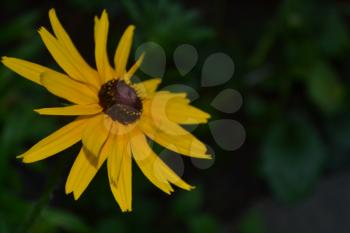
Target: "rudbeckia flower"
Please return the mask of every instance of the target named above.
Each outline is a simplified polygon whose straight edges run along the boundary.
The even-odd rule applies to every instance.
[[[72,193],[75,199],[79,198],[105,161],[107,161],[108,176],[111,190],[122,211],[132,211],[132,158],[136,163],[142,172],[156,187],[169,194],[173,191],[172,184],[188,191],[194,188],[184,181],[161,160],[150,147],[149,142],[151,140],[168,149],[187,156],[206,159],[210,158],[206,146],[183,128],[179,124],[191,124],[206,123],[210,115],[190,105],[185,93],[174,93],[166,91],[156,91],[161,79],[151,79],[143,82],[133,83],[131,78],[140,66],[144,56],[140,56],[134,65],[127,69],[127,63],[131,49],[134,30],[134,26],[129,26],[125,31],[117,47],[114,58],[114,69],[110,64],[106,49],[109,24],[107,13],[103,12],[100,18],[95,17],[94,33],[96,70],[82,58],[56,16],[55,10],[51,9],[48,13],[53,30],[53,34],[43,27],[39,29],[40,36],[52,56],[65,73],[55,71],[49,68],[20,59],[9,57],[2,57],[3,64],[18,74],[44,87],[51,93],[72,103],[68,106],[37,109],[37,113],[44,115],[78,116],[71,122],[40,141],[24,153],[19,156],[24,163],[32,163],[52,156],[81,141],[82,147],[71,169],[65,187],[66,194]]]

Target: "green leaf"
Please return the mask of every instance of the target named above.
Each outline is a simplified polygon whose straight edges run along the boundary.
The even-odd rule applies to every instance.
[[[33,28],[35,24],[39,17],[39,13],[36,9],[35,11],[31,11],[29,12],[14,18],[15,19],[11,22],[7,22],[7,23],[0,26],[0,32],[2,36],[0,38],[0,44],[2,45],[7,43],[10,41],[21,39],[28,39],[34,32]]]
[[[0,195],[0,218],[2,221],[0,224],[5,229],[12,229],[11,233],[12,232],[14,232],[13,229],[17,229],[18,225],[22,223],[25,216],[29,208],[29,204],[20,197],[12,190],[4,189],[5,190],[1,190]]]
[[[344,86],[340,82],[336,74],[328,64],[321,62],[317,62],[310,68],[309,72],[306,77],[307,93],[311,101],[317,106],[325,113],[330,114],[335,113],[340,110],[344,100],[345,95],[345,91]]]
[[[279,122],[272,126],[265,139],[262,150],[262,172],[269,185],[274,196],[281,201],[286,202],[293,202],[305,197],[312,190],[320,175],[323,169],[326,156],[325,149],[320,137],[310,122],[301,115],[294,115],[291,117]]]
[[[203,201],[203,193],[201,189],[196,188],[196,189],[190,192],[183,192],[179,193],[173,203],[172,208],[172,212],[176,214],[176,216],[183,218],[185,218],[189,217],[198,211]]]
[[[263,218],[261,214],[255,210],[251,210],[246,214],[244,216],[240,222],[238,227],[239,229],[239,233],[266,233],[266,231]]]
[[[328,165],[330,170],[334,170],[349,169],[350,165],[350,155],[349,157],[350,149],[349,139],[350,137],[350,114],[349,110],[343,112],[338,116],[337,116],[330,121],[328,121],[326,125],[327,133],[329,136],[329,142],[332,155],[329,160]]]
[[[90,232],[88,226],[83,222],[81,218],[69,212],[57,209],[50,208],[44,210],[41,216],[41,221],[37,221],[37,225],[43,224],[51,227],[63,229],[66,232],[70,232],[83,233]]]
[[[128,232],[127,227],[125,223],[119,219],[111,218],[107,219],[103,219],[102,221],[100,221],[97,227],[96,233],[108,233],[113,232],[124,233]]]
[[[326,15],[323,21],[323,26],[321,36],[319,39],[319,43],[320,47],[325,54],[333,57],[346,51],[348,52],[349,44],[349,37],[346,26],[336,9],[333,8],[329,10],[329,14]]]
[[[199,25],[199,15],[197,11],[184,9],[182,5],[179,2],[171,0],[147,0],[138,2],[134,0],[123,0],[122,2],[124,9],[138,27],[138,31],[140,31],[143,36],[143,41],[147,41],[147,40],[155,42],[159,44],[165,49],[167,53],[172,52],[179,44],[186,43],[191,43],[202,42],[214,38],[214,31],[208,27]]]
[[[0,233],[9,233],[8,227],[7,226],[4,220],[0,220]]]
[[[214,218],[214,216],[207,214],[201,214],[192,216],[189,222],[189,227],[190,231],[188,232],[197,233],[213,233],[220,232],[219,229],[219,225],[218,221]]]

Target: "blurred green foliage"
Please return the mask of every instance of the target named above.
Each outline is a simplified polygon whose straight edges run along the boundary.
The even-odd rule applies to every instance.
[[[264,221],[262,216],[261,213],[254,211],[249,211],[251,212],[247,212],[238,225],[239,232],[242,233],[266,233],[266,230],[264,225]]]
[[[259,89],[273,97],[265,107],[259,106],[261,113],[257,116],[270,121],[262,136],[262,172],[276,198],[287,202],[299,200],[310,194],[314,186],[327,166],[326,162],[335,158],[328,153],[332,149],[327,141],[338,133],[326,134],[325,127],[340,116],[346,114],[348,94],[348,86],[346,78],[343,70],[346,66],[346,56],[349,51],[349,36],[339,6],[329,1],[299,1],[285,0],[280,6],[279,11],[266,33],[263,37],[252,60],[253,67],[266,66],[268,62],[273,66],[269,73],[259,85]],[[247,105],[264,105],[264,103],[247,102]]]
[[[292,119],[286,119],[275,123],[267,134],[264,143],[262,151],[262,168],[267,180],[268,180],[272,190],[278,199],[288,202],[298,200],[308,194],[310,190],[318,179],[325,163],[326,153],[324,146],[319,136],[308,120],[304,119],[299,115],[289,117]]]
[[[197,7],[193,1],[152,0],[142,1],[85,1],[79,0],[63,1],[55,5],[47,0],[40,4],[16,0],[2,2],[2,9],[10,13],[1,16],[0,31],[1,54],[25,59],[56,68],[36,33],[38,26],[48,26],[47,12],[50,7],[56,7],[59,15],[67,16],[62,22],[74,22],[64,24],[83,54],[92,54],[92,35],[89,42],[86,38],[92,31],[92,17],[106,7],[111,17],[111,38],[118,38],[127,24],[133,23],[137,26],[136,45],[148,41],[156,42],[164,48],[168,63],[163,85],[174,83],[181,83],[198,88],[200,84],[201,66],[207,55],[218,51],[227,53],[234,59],[237,71],[233,80],[221,86],[199,91],[201,98],[193,103],[201,108],[210,111],[214,119],[233,118],[242,122],[247,131],[248,138],[244,147],[236,152],[223,151],[214,144],[207,127],[200,127],[195,133],[214,148],[216,155],[215,165],[206,171],[197,169],[185,162],[185,177],[198,187],[192,192],[179,191],[169,197],[154,188],[142,175],[138,169],[134,167],[133,186],[133,213],[121,214],[109,190],[105,169],[102,169],[78,202],[64,195],[64,183],[78,148],[72,148],[44,162],[22,165],[15,157],[70,119],[38,116],[31,109],[47,106],[57,106],[59,101],[40,87],[19,77],[4,67],[0,67],[0,152],[0,233],[25,231],[35,233],[75,232],[79,233],[136,232],[225,232],[266,233],[262,215],[248,209],[259,198],[268,197],[288,205],[299,203],[311,195],[318,182],[327,174],[349,169],[350,137],[349,82],[349,28],[346,19],[350,14],[350,5],[344,1],[290,0],[259,2],[251,2],[248,6],[242,1],[203,1]],[[244,97],[244,109],[233,115],[216,112],[208,105],[224,87],[238,89]],[[182,43],[195,45],[200,54],[199,64],[183,79],[172,63],[172,54],[175,48]],[[53,192],[47,196],[46,184],[53,181],[58,182]],[[57,177],[53,172],[56,168],[62,163],[66,172]],[[242,17],[241,10],[250,18]],[[265,11],[255,12],[263,7]]]

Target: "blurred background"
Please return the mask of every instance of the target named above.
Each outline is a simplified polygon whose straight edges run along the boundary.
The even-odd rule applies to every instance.
[[[164,194],[150,183],[133,163],[133,212],[122,214],[110,191],[104,166],[78,201],[64,194],[64,184],[80,144],[46,160],[33,164],[22,164],[15,158],[39,140],[71,120],[71,118],[39,116],[32,111],[36,108],[58,106],[62,102],[41,87],[20,77],[2,65],[0,67],[0,233],[21,232],[41,233],[72,232],[76,233],[143,232],[186,232],[201,233],[222,232],[255,233],[350,233],[350,111],[349,107],[350,47],[349,35],[350,1],[315,0],[215,1],[136,0],[68,1],[29,1],[13,0],[0,2],[0,54],[25,59],[60,70],[45,48],[36,31],[41,25],[50,28],[47,11],[54,6],[61,21],[85,59],[94,65],[93,28],[93,16],[107,9],[110,17],[109,52],[112,57],[117,41],[128,24],[133,23],[137,27],[133,53],[145,42],[154,42],[162,48],[155,53],[155,60],[165,61],[165,72],[149,71],[164,78],[161,88],[178,83],[192,88],[199,93],[193,104],[211,113],[210,124],[197,127],[192,132],[210,146],[216,158],[211,162],[193,160],[157,150],[172,168],[197,188],[190,192],[178,190],[171,196]],[[205,66],[208,56],[222,52],[233,58],[235,73],[223,81],[217,81],[226,67],[221,64]],[[182,44],[192,45],[198,52],[198,60],[189,72],[181,72],[176,63],[183,58],[186,66],[186,52],[177,56],[173,52]],[[226,126],[229,137],[218,141],[213,125]],[[150,76],[141,71],[137,74],[142,80]]]

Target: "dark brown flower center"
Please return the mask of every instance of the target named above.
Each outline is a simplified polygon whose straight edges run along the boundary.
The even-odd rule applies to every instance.
[[[122,80],[116,80],[114,79],[102,85],[98,95],[99,97],[99,103],[105,113],[111,117],[115,121],[117,121],[125,125],[132,123],[139,119],[141,115],[142,111],[142,103],[136,92],[132,87],[127,84]]]

